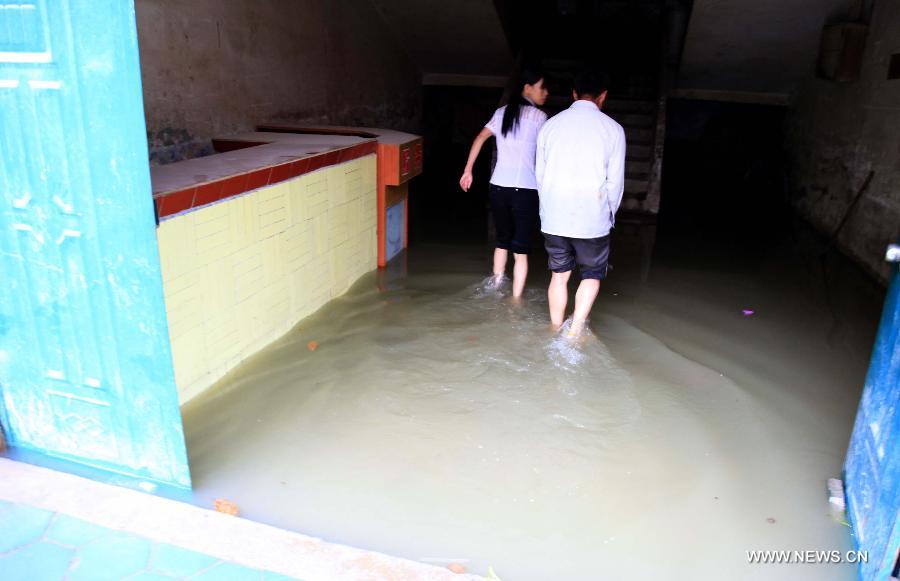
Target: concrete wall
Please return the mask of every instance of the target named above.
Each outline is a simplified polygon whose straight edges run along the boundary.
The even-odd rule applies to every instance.
[[[816,56],[822,27],[829,18],[846,11],[847,0],[733,0],[726,2],[715,0],[694,0],[684,46],[677,85],[683,97],[694,95],[713,100],[744,100],[748,102],[776,103],[778,97],[786,98],[806,74]]]
[[[371,155],[326,168],[164,220],[157,231],[175,374],[181,402],[186,402],[219,380],[234,366],[280,336],[331,299],[345,292],[360,276],[376,267],[376,157]]]
[[[865,49],[861,78],[857,81],[841,84],[814,78],[814,62],[809,63],[807,77],[792,104],[788,121],[787,146],[791,161],[791,182],[794,204],[800,213],[819,229],[830,235],[842,220],[869,171],[875,171],[874,178],[838,237],[838,246],[881,280],[887,280],[889,269],[883,259],[886,246],[900,235],[900,80],[887,80],[889,57],[900,51],[900,1],[878,0],[875,5]]]
[[[513,59],[494,0],[371,0],[386,21],[408,48],[412,57],[425,74],[446,73],[470,76],[476,83],[479,75],[498,75],[506,78],[513,65]]]
[[[209,137],[252,129],[259,122],[278,120],[376,126],[417,131],[421,108],[420,73],[378,11],[366,0],[135,0],[151,162],[164,163],[211,153]]]

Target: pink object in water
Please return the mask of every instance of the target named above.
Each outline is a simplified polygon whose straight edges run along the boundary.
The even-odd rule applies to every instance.
[[[754,310],[750,309],[743,309],[742,312],[744,316],[750,316],[754,314]]]

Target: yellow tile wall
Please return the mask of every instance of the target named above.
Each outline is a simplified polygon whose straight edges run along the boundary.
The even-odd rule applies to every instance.
[[[212,385],[237,364],[277,338],[331,299],[344,293],[360,276],[376,267],[376,156],[371,155],[272,185],[162,222],[157,230],[174,367],[181,403],[185,403]]]

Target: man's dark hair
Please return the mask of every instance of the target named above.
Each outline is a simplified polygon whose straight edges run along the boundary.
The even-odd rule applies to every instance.
[[[576,76],[574,82],[574,89],[579,98],[583,98],[587,97],[596,98],[609,88],[609,76],[600,71],[590,69],[583,71]]]

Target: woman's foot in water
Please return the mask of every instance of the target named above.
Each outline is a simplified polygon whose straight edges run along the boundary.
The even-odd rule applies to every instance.
[[[504,273],[494,273],[488,280],[486,286],[487,290],[493,290],[497,291],[501,290],[504,285],[508,280]]]

